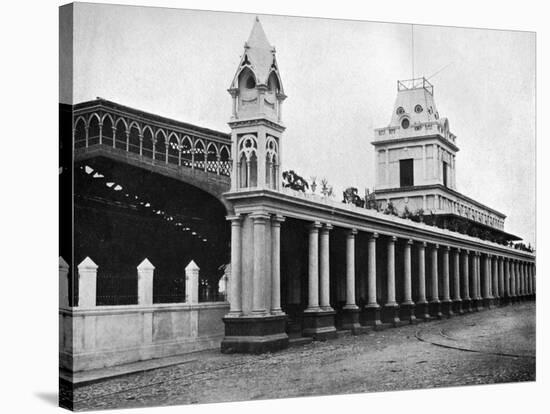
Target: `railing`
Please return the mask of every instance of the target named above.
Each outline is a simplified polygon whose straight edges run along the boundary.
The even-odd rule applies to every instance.
[[[71,287],[69,283],[68,272],[68,265],[64,266],[63,287],[59,289],[65,306],[88,308],[99,306],[146,305],[176,303],[196,304],[200,302],[222,302],[226,300],[226,291],[218,292],[218,284],[213,281],[199,278],[199,267],[192,260],[185,269],[185,276],[174,278],[165,276],[155,277],[154,272],[155,268],[147,258],[137,267],[137,273],[124,275],[98,271],[98,267],[88,256],[78,266],[78,282],[74,285],[78,288],[75,301],[70,300]]]
[[[138,303],[137,280],[137,275],[125,275],[109,273],[108,274],[100,273],[97,276],[96,306],[129,305],[136,304]]]
[[[131,115],[121,116],[114,112],[94,111],[75,115],[73,134],[74,146],[75,150],[96,147],[106,147],[135,154],[144,159],[154,160],[159,163],[200,170],[213,174],[229,177],[231,172],[231,145],[229,139],[225,143],[223,138],[214,135],[212,141],[203,136],[197,137],[172,128],[168,123],[164,128],[157,125],[144,123],[142,119],[132,119]]]

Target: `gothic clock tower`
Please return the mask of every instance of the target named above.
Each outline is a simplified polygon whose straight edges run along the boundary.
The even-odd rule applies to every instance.
[[[280,184],[281,146],[281,136],[285,128],[281,120],[283,100],[287,97],[284,93],[276,58],[275,48],[270,45],[257,16],[250,36],[244,47],[244,52],[228,92],[233,98],[232,116],[229,122],[232,132],[232,151],[233,165],[231,177],[231,191],[246,189],[279,189]]]

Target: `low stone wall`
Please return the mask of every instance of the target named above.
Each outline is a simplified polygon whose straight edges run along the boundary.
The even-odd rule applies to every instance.
[[[175,355],[206,349],[219,348],[224,332],[223,316],[228,312],[229,306],[227,302],[216,303],[135,305],[121,306],[104,306],[84,308],[59,308],[59,355],[61,368],[74,372]]]

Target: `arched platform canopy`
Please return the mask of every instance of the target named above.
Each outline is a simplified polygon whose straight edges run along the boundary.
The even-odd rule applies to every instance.
[[[165,281],[158,288],[164,288],[175,280],[184,277],[185,266],[192,260],[199,264],[201,271],[201,278],[216,286],[225,266],[229,261],[229,226],[226,219],[227,211],[220,199],[189,183],[125,163],[104,157],[95,157],[75,163],[75,181],[74,212],[75,216],[74,259],[77,264],[86,257],[92,257],[103,273],[100,277],[109,276],[124,278],[135,278],[137,265],[147,258],[155,267],[155,278]]]

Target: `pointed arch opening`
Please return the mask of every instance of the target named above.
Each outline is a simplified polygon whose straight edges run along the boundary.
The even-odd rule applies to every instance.
[[[206,161],[206,170],[209,172],[217,172],[217,168],[218,154],[216,146],[212,143],[210,143],[207,148]]]
[[[137,124],[132,124],[131,129],[130,127],[129,142],[129,151],[138,154],[140,153],[140,132],[138,128]]]
[[[200,169],[205,169],[205,163],[206,153],[204,144],[201,140],[197,140],[195,144],[194,153],[194,167]]]
[[[74,147],[77,148],[81,148],[86,146],[86,127],[85,120],[82,118],[78,118],[75,125],[74,136]]]
[[[153,142],[153,135],[152,130],[148,127],[146,127],[143,132],[142,153],[143,156],[149,158],[153,158],[153,151],[154,147]]]
[[[168,162],[172,164],[179,165],[180,149],[179,141],[177,135],[172,133],[169,138],[168,151]]]
[[[223,145],[221,148],[220,155],[220,174],[223,175],[229,176],[230,174],[231,169],[230,160],[230,152],[227,146]]]
[[[92,114],[89,120],[88,137],[88,146],[100,144],[99,143],[99,137],[100,133],[99,122],[99,118],[96,113]]]
[[[187,136],[184,136],[182,141],[181,148],[181,165],[188,167],[191,167],[193,158],[192,155],[192,143],[191,139]]]
[[[113,131],[113,122],[112,118],[108,115],[107,115],[103,118],[102,131],[101,130],[102,138],[102,143],[110,147],[114,146],[113,145],[113,136],[114,138]]]
[[[127,148],[127,128],[125,123],[123,119],[119,118],[117,121],[115,129],[115,146],[116,148],[126,150]]]
[[[158,130],[156,136],[154,153],[154,159],[161,161],[166,161],[166,138],[164,133],[162,130]]]

